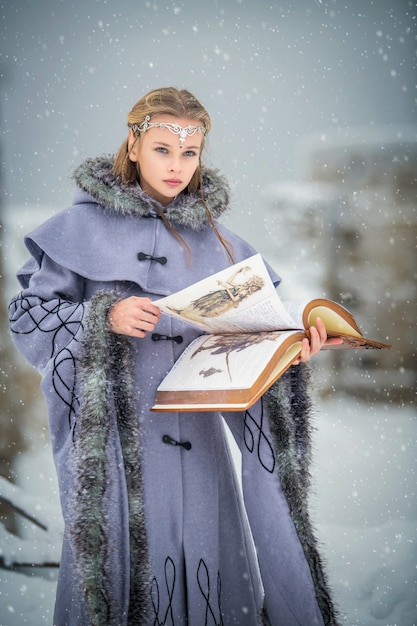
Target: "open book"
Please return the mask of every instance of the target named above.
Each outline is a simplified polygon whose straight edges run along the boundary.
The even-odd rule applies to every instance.
[[[243,410],[248,408],[283,374],[300,355],[302,338],[310,336],[308,329],[320,317],[326,326],[328,337],[343,337],[343,343],[328,347],[333,349],[362,348],[380,349],[391,347],[386,344],[367,339],[363,336],[350,312],[338,303],[321,298],[299,303],[281,301],[261,256],[257,254],[167,297],[154,301],[163,313],[189,323],[201,330],[202,334],[187,347],[157,389],[155,403],[151,411],[180,411]]]

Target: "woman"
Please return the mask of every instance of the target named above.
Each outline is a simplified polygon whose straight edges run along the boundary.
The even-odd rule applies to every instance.
[[[255,253],[251,246],[216,221],[228,208],[228,185],[217,171],[203,167],[200,159],[211,121],[205,109],[188,91],[164,88],[152,91],[136,103],[128,117],[128,136],[115,158],[101,157],[85,161],[73,174],[77,187],[73,206],[48,220],[25,239],[31,258],[17,275],[23,289],[10,303],[11,327],[16,345],[42,375],[42,387],[47,399],[53,450],[59,481],[65,529],[54,622],[55,626],[115,625],[291,625],[337,624],[307,511],[309,436],[305,365],[294,367],[248,412],[223,415],[242,452],[243,506],[219,413],[150,414],[157,386],[183,350],[198,333],[188,324],[162,316],[152,301],[176,291]],[[326,330],[320,322],[304,342],[300,361],[307,361],[326,341]],[[269,269],[275,285],[280,279]]]

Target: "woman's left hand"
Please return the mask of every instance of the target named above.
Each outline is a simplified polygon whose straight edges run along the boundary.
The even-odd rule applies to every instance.
[[[295,364],[304,363],[309,361],[310,357],[318,353],[323,346],[324,345],[337,345],[343,343],[343,339],[337,337],[329,339],[327,337],[327,332],[324,324],[320,318],[316,318],[316,326],[312,326],[309,328],[310,336],[310,341],[307,337],[302,340],[302,350],[299,358],[293,363]]]

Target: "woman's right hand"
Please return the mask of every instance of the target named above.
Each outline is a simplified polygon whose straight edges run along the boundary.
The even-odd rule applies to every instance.
[[[118,302],[112,306],[108,314],[108,322],[110,330],[115,333],[141,338],[145,337],[147,332],[153,331],[160,317],[160,310],[149,298],[132,296]]]

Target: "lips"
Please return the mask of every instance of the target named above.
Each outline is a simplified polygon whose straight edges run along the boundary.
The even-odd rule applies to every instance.
[[[174,187],[178,186],[182,184],[182,181],[178,179],[168,179],[163,181],[169,186]]]

